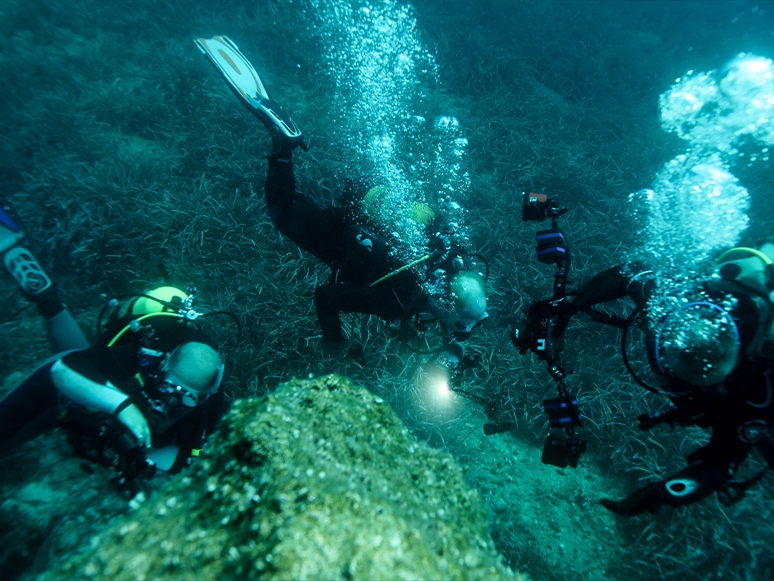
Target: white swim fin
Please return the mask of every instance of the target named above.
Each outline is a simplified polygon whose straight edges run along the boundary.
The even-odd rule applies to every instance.
[[[203,38],[195,39],[195,43],[225,80],[236,95],[246,108],[257,117],[267,129],[275,142],[275,149],[286,149],[289,145],[291,150],[297,145],[307,150],[302,134],[293,120],[275,101],[271,100],[265,85],[256,70],[240,51],[236,44],[226,36],[216,36],[208,39]]]

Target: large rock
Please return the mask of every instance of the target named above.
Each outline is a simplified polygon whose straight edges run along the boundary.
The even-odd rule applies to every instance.
[[[385,402],[343,378],[333,375],[306,381],[295,380],[284,384],[270,397],[237,401],[205,454],[186,474],[180,475],[136,513],[93,541],[91,547],[48,577],[112,579],[433,579],[523,579],[505,566],[495,551],[477,493],[467,489],[460,466],[448,455],[416,441]]]

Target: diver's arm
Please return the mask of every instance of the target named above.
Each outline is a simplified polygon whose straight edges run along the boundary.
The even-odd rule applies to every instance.
[[[626,266],[616,266],[603,271],[594,276],[585,286],[578,291],[571,303],[573,308],[577,312],[598,304],[626,297],[631,297],[638,306],[645,303],[655,287],[655,279],[652,272],[640,263],[633,263]]]
[[[655,287],[655,278],[652,272],[639,263],[632,263],[628,265],[612,267],[597,274],[585,285],[579,290],[574,292],[572,300],[563,300],[556,302],[549,300],[533,304],[530,308],[530,313],[535,309],[545,310],[546,308],[556,315],[556,321],[552,333],[554,337],[560,337],[563,333],[572,317],[578,313],[587,310],[596,305],[629,296],[638,307],[644,305]],[[530,314],[530,320],[534,315]]]
[[[59,391],[68,398],[84,407],[102,412],[111,415],[127,400],[128,396],[110,384],[102,384],[91,380],[68,367],[63,361],[59,360],[51,367],[51,377],[52,381]],[[142,414],[135,405],[131,404],[122,409],[117,417],[138,439],[142,444],[149,448],[151,444],[151,435],[147,422]]]

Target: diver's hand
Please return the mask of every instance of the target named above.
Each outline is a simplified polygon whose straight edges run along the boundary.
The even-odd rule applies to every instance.
[[[147,422],[143,415],[133,403],[119,413],[118,418],[137,438],[140,445],[147,449],[151,448],[151,432]]]

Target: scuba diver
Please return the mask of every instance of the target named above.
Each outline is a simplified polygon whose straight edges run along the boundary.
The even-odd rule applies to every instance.
[[[587,312],[595,321],[623,328],[622,351],[627,368],[640,385],[653,392],[667,397],[674,407],[651,416],[644,414],[638,417],[640,429],[647,430],[661,423],[712,429],[709,444],[687,455],[688,467],[665,479],[639,488],[623,500],[602,499],[601,504],[610,511],[628,516],[656,510],[663,505],[678,506],[695,502],[716,491],[723,504],[731,504],[741,499],[745,491],[765,474],[765,468],[747,481],[732,480],[739,466],[753,448],[757,448],[769,467],[774,467],[774,399],[771,376],[774,364],[774,245],[768,242],[757,248],[734,248],[723,253],[717,261],[713,273],[690,298],[667,297],[659,290],[654,273],[637,263],[602,271],[582,288],[556,301],[544,304],[551,314],[540,313],[549,324],[553,340],[560,339],[571,317],[580,312]],[[648,363],[661,384],[658,388],[650,386],[635,373],[628,360],[626,346],[628,330],[636,319],[644,324]],[[627,320],[594,310],[592,306],[629,296],[638,307]],[[512,338],[516,347],[527,348],[530,340],[523,336],[527,325],[514,328]],[[663,307],[665,299],[678,307]]]
[[[216,346],[205,334],[189,324],[203,314],[193,310],[194,296],[168,285],[143,294],[111,301],[100,314],[98,342],[90,347],[80,329],[59,298],[55,286],[29,250],[21,246],[25,236],[21,221],[7,202],[0,198],[0,253],[3,263],[26,298],[34,303],[47,323],[53,355],[0,401],[0,444],[4,453],[57,426],[64,429],[76,455],[101,465],[113,467],[119,473],[114,482],[134,495],[142,490],[141,479],[152,476],[157,468],[174,474],[187,465],[203,446],[223,413],[223,394],[220,388],[224,367]]]
[[[296,191],[292,154],[297,147],[308,151],[302,133],[287,113],[275,102],[271,100],[259,75],[233,42],[224,35],[195,41],[243,104],[269,130],[274,150],[267,156],[268,168],[265,186],[266,205],[273,224],[288,238],[331,268],[331,280],[315,289],[314,298],[317,318],[322,330],[321,346],[324,353],[333,356],[343,355],[349,346],[341,327],[340,312],[371,314],[390,322],[394,332],[405,332],[410,319],[422,313],[431,313],[453,336],[444,352],[444,362],[454,366],[461,362],[465,350],[460,342],[468,338],[472,329],[487,317],[484,278],[466,268],[464,252],[454,247],[450,233],[427,236],[435,216],[428,205],[416,202],[395,215],[395,201],[386,187],[381,185],[370,189],[364,194],[349,181],[341,207],[321,207],[310,198]],[[411,219],[429,250],[424,256],[411,260],[397,258],[389,219],[392,211],[392,219]],[[429,278],[418,273],[419,265],[430,274]],[[348,354],[356,357],[356,346]]]

